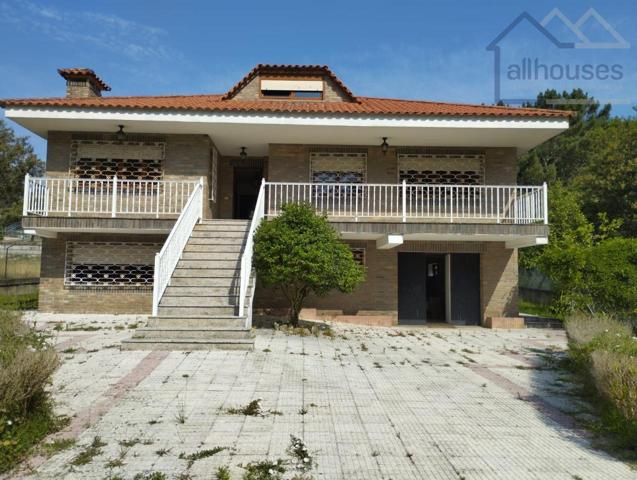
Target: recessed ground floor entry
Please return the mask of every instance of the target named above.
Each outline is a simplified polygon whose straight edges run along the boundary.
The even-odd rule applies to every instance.
[[[413,325],[443,322],[466,325],[476,325],[480,323],[480,255],[459,253],[448,254],[416,252],[398,252],[398,324]]]

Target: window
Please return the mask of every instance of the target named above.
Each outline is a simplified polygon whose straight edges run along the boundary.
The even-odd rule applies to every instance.
[[[260,89],[262,98],[282,98],[291,99],[320,100],[323,98],[323,81],[319,80],[289,79],[291,80],[275,79],[262,79]]]
[[[367,157],[366,153],[356,152],[310,152],[310,166],[311,170],[310,174],[312,183],[364,183],[366,178],[366,163]]]
[[[484,185],[484,154],[441,153],[423,154],[399,154],[398,158],[399,182],[405,181],[411,184],[469,185]]]
[[[91,179],[110,179],[115,175],[124,180],[161,180],[163,176],[163,164],[165,153],[165,142],[128,142],[85,140],[72,141],[71,149],[70,174],[76,178]]]
[[[153,284],[155,254],[161,249],[162,245],[154,243],[97,242],[66,242],[66,260],[64,280],[65,286],[73,288],[97,288],[151,289]]]
[[[361,247],[350,247],[355,263],[364,267],[366,258],[365,260],[366,249]]]

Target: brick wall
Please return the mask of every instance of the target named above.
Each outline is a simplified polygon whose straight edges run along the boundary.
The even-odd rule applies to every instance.
[[[161,138],[166,142],[166,150],[164,164],[164,180],[197,180],[204,176],[204,197],[209,199],[210,185],[211,151],[212,144],[208,135],[151,135],[152,139]],[[92,139],[109,138],[113,136],[113,132],[96,133],[61,132],[51,131],[47,144],[47,155],[46,170],[48,176],[59,177],[67,177],[69,173],[69,168],[71,157],[71,143],[73,138],[80,136],[85,139]],[[213,205],[208,201],[205,202],[204,217],[211,218]],[[130,134],[130,138],[144,138],[143,135]]]
[[[479,253],[481,257],[480,263],[481,273],[481,301],[483,317],[492,316],[517,316],[517,251],[505,248],[503,243],[497,242],[407,242],[399,247],[387,250],[378,250],[374,241],[360,242],[347,242],[352,246],[366,248],[366,280],[351,294],[342,294],[334,291],[324,297],[309,297],[304,307],[330,311],[341,311],[346,314],[365,314],[370,311],[379,314],[397,314],[398,304],[398,252],[461,253]],[[260,285],[255,294],[254,307],[258,309],[274,308],[279,309],[284,308],[288,305],[280,292]]]
[[[257,75],[246,85],[238,92],[237,92],[233,98],[241,100],[260,100],[260,76]],[[324,77],[324,84],[323,101],[334,102],[338,102],[349,101],[349,99],[345,96],[337,85],[330,78]]]
[[[517,290],[518,284],[518,260],[517,249],[507,249],[502,242],[485,242],[486,250],[481,256],[480,262],[481,272],[481,302],[483,313],[483,318],[490,317],[518,316]]]
[[[310,182],[309,146],[294,144],[270,144],[268,164],[269,165],[268,180],[283,182]],[[515,148],[485,148],[485,184],[490,185],[504,184],[509,185],[515,185],[517,176],[517,160]],[[396,149],[391,148],[384,154],[379,146],[367,146],[367,164],[367,183],[398,183],[398,170]]]
[[[152,290],[143,290],[73,289],[64,287],[64,277],[66,246],[66,241],[107,241],[163,243],[166,237],[154,235],[109,235],[81,233],[60,235],[55,239],[43,238],[41,264],[41,277],[39,289],[39,310],[44,312],[67,313],[128,313],[149,314],[152,306]]]

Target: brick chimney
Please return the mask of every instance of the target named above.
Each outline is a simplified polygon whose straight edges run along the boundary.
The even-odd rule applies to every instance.
[[[68,68],[64,69],[58,69],[58,73],[67,81],[66,98],[77,98],[100,97],[102,91],[111,91],[110,87],[98,77],[92,69],[84,68]]]

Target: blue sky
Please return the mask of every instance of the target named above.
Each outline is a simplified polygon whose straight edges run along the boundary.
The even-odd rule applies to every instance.
[[[598,80],[581,81],[581,86],[597,97],[615,100],[614,113],[621,115],[635,114],[630,105],[637,105],[637,4],[633,1],[479,1],[465,0],[384,2],[368,0],[310,2],[286,1],[147,1],[113,0],[100,2],[0,0],[0,41],[4,48],[0,60],[0,98],[63,96],[65,82],[55,73],[58,67],[90,66],[113,88],[111,95],[131,95],[224,92],[257,63],[316,63],[329,65],[354,93],[360,95],[480,103],[494,103],[494,54],[485,47],[523,11],[540,21],[556,7],[574,24],[591,6],[624,38],[631,48],[557,51],[548,42],[537,39],[537,31],[529,27],[515,38],[507,38],[506,54],[512,59],[539,56],[549,62],[601,63],[621,66],[622,78],[618,81]],[[579,30],[594,42],[606,42],[610,35],[594,20],[584,23]],[[507,83],[510,94],[531,88],[561,87],[560,81],[539,81],[532,84]],[[546,27],[560,38],[576,37],[556,18]],[[45,141],[34,137],[32,141],[40,157],[45,157]]]

